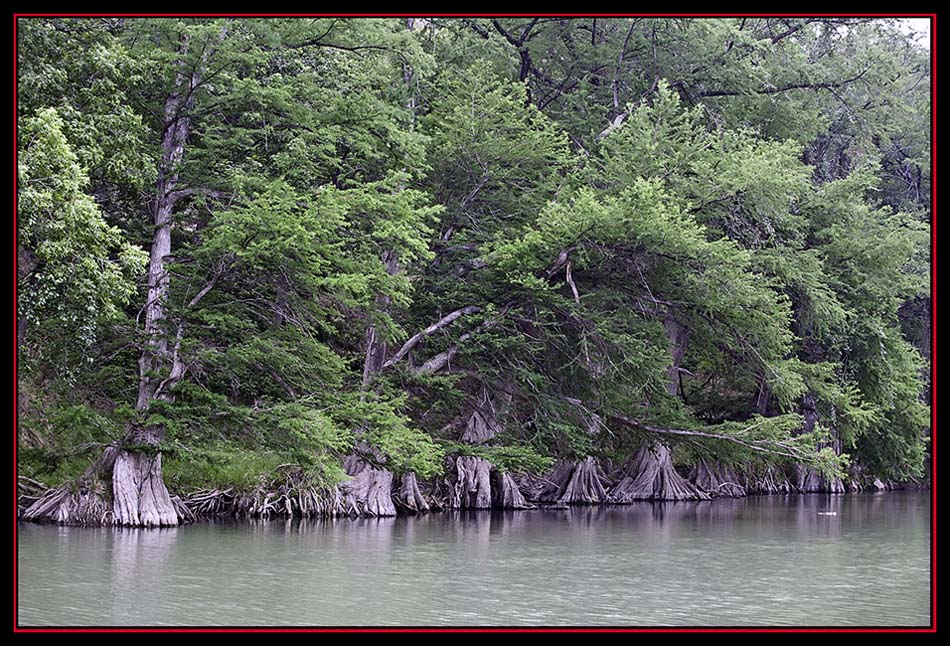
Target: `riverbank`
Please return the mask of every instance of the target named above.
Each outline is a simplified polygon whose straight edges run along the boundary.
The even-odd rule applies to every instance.
[[[804,467],[784,468],[772,466],[744,469],[701,461],[685,476],[679,473],[662,453],[658,459],[636,461],[632,464],[606,470],[592,458],[578,461],[560,461],[549,474],[514,476],[492,467],[487,461],[470,457],[454,456],[448,460],[447,477],[418,482],[412,474],[399,477],[380,469],[363,469],[349,482],[333,487],[318,487],[309,483],[300,469],[284,468],[279,478],[262,479],[256,487],[240,489],[234,485],[170,496],[181,524],[209,518],[248,518],[252,519],[405,516],[444,511],[487,510],[565,509],[576,506],[619,506],[643,502],[699,501],[754,496],[827,493],[836,495],[903,490],[929,490],[929,479],[913,482],[895,482],[866,475],[843,479],[828,479]],[[86,525],[115,525],[108,500],[99,492],[65,487],[53,488],[23,475],[18,478],[18,519],[45,522],[62,518],[61,524]]]

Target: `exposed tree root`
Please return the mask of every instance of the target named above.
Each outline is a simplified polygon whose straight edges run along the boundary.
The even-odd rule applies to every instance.
[[[232,494],[233,488],[229,488],[222,490],[217,489],[197,491],[183,498],[183,503],[196,517],[210,517],[222,515],[236,515],[234,503],[236,496]]]
[[[604,503],[608,501],[608,495],[606,489],[610,482],[592,457],[588,457],[578,462],[563,460],[556,464],[554,469],[538,493],[536,499],[540,501],[560,504],[579,505]]]
[[[102,491],[95,483],[92,487],[80,485],[74,490],[66,486],[51,489],[22,513],[25,520],[73,525],[106,525],[115,524],[111,505],[102,495]]]
[[[787,494],[795,492],[795,488],[781,468],[768,465],[764,467],[749,467],[744,475],[744,485],[748,494],[762,495]]]
[[[179,496],[171,496],[171,501],[181,522],[184,523],[192,523],[197,520],[197,516]]]
[[[718,462],[709,462],[705,458],[701,458],[690,473],[690,480],[700,489],[707,492],[712,497],[746,497],[746,489],[739,483],[739,479],[731,469]]]
[[[639,449],[632,460],[625,469],[627,475],[610,490],[609,497],[611,502],[621,504],[647,500],[709,500],[710,496],[681,476],[674,469],[668,447],[660,442],[653,445]]]
[[[541,501],[541,494],[551,483],[547,478],[530,473],[512,477],[518,485],[520,491],[527,501]]]
[[[330,491],[313,486],[298,466],[285,473],[282,480],[275,484],[271,479],[265,478],[251,491],[237,494],[232,488],[197,491],[188,496],[181,502],[197,517],[233,516],[244,518],[256,518],[325,517],[333,515],[338,497],[337,490]]]
[[[49,491],[49,487],[43,483],[22,475],[18,475],[17,490],[17,502],[18,518],[21,518],[26,510]]]

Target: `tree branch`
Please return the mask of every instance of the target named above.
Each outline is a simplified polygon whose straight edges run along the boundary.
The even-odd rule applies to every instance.
[[[383,363],[383,368],[388,368],[402,360],[411,351],[426,337],[449,325],[464,315],[477,313],[482,311],[481,306],[470,305],[465,307],[458,309],[443,317],[437,322],[418,332],[405,342],[396,354],[391,358]]]

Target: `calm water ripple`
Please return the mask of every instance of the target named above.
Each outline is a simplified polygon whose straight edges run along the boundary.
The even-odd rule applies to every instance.
[[[695,503],[664,503],[549,511],[444,513],[417,518],[205,523],[160,531],[18,525],[18,623],[22,626],[212,626],[539,625],[686,626],[800,625],[809,626],[927,626],[930,620],[930,493],[893,492],[885,494],[777,496]]]

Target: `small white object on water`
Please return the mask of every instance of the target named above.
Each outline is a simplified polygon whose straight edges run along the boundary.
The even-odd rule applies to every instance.
[[[817,515],[836,516],[837,512],[832,511],[830,512],[817,512]]]

